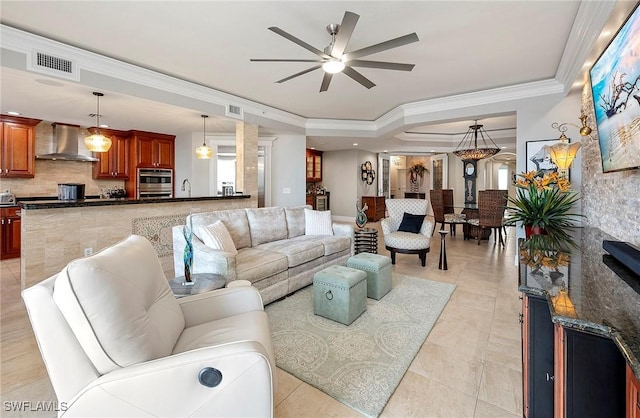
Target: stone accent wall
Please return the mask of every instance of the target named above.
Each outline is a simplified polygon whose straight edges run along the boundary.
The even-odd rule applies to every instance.
[[[582,187],[581,191],[583,198],[582,208],[585,216],[584,223],[598,228],[619,240],[629,242],[640,247],[640,169],[636,169],[612,173],[603,173],[590,85],[586,83],[582,93],[582,110],[588,117],[587,124],[594,129],[591,135],[594,139],[582,138]]]

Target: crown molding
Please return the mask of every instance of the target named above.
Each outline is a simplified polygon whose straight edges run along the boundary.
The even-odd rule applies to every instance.
[[[616,1],[583,1],[581,2],[556,73],[555,79],[564,86],[564,92],[568,93],[583,67],[585,62],[591,51],[615,6]]]

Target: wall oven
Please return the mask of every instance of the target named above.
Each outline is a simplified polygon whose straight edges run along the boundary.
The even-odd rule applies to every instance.
[[[155,169],[139,168],[137,174],[137,198],[140,199],[163,198],[173,198],[173,169]]]

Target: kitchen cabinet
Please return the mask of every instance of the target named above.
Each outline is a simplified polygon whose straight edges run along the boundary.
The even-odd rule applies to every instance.
[[[0,176],[5,177],[33,178],[35,173],[35,126],[42,120],[19,117],[15,117],[2,115],[0,118]]]
[[[171,135],[147,132],[139,131],[130,131],[131,137],[131,146],[130,150],[133,161],[132,167],[137,168],[162,168],[173,169],[175,158],[174,150],[175,142],[175,136]]]
[[[108,152],[102,153],[95,153],[96,158],[100,160],[93,163],[93,179],[117,179],[124,180],[129,179],[130,169],[129,154],[130,156],[129,143],[130,133],[128,132],[100,128],[100,132],[109,137],[112,141],[112,145]],[[90,127],[89,132],[94,133]]]
[[[632,370],[628,364],[626,370],[626,385],[627,389],[626,394],[626,418],[640,418],[640,382],[636,378]]]
[[[20,216],[21,210],[18,206],[13,207],[0,208],[0,259],[7,259],[20,257],[21,245],[21,220]]]
[[[365,213],[369,221],[375,222],[385,217],[386,208],[385,205],[385,196],[362,196],[361,200],[362,208],[367,204],[368,208]]]
[[[523,401],[524,417],[552,417],[554,408],[554,329],[547,301],[540,297],[523,295],[522,300],[521,329],[522,337]]]
[[[322,151],[307,149],[306,152],[306,182],[318,182],[322,181]]]

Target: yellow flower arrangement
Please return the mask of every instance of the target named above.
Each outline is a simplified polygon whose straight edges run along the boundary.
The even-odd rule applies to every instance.
[[[540,229],[558,241],[566,242],[570,244],[575,245],[567,231],[575,227],[574,220],[584,215],[571,212],[573,205],[580,199],[577,193],[571,190],[571,185],[569,181],[559,176],[557,172],[547,173],[540,171],[529,171],[518,175],[519,178],[515,181],[516,191],[516,196],[508,198],[511,205],[508,208],[509,216],[507,220],[508,225],[519,223],[526,227]]]

